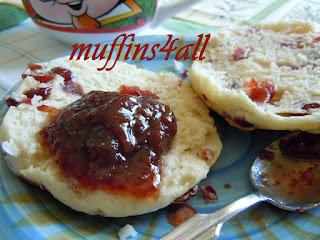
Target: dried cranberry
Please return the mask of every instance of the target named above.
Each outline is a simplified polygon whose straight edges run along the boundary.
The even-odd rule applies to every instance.
[[[71,81],[73,78],[73,74],[71,70],[60,67],[56,67],[56,68],[51,69],[51,73],[52,72],[59,75],[64,78],[65,81]]]
[[[255,88],[251,88],[249,97],[254,101],[261,103],[268,102],[270,98],[270,95],[267,89],[263,87],[253,87]]]
[[[63,89],[65,92],[73,94],[80,95],[80,96],[84,94],[84,93],[83,89],[81,85],[72,81],[66,81],[64,86]]]
[[[200,153],[200,156],[203,160],[208,161],[210,161],[212,159],[213,155],[213,154],[212,150],[208,149],[204,149],[206,150],[202,150]]]
[[[254,101],[261,103],[269,102],[275,95],[276,94],[276,90],[275,86],[270,83],[265,81],[260,84],[258,82],[256,79],[257,78],[252,78],[249,82],[245,82],[244,85],[246,87],[249,89],[249,97]]]
[[[272,98],[275,96],[277,89],[276,91],[276,87],[272,84],[268,82],[262,82],[262,87],[264,87],[269,93],[270,94],[269,101],[273,99]]]
[[[43,69],[43,66],[39,64],[30,63],[29,62],[28,67],[31,71],[39,70]]]
[[[277,113],[277,115],[279,115],[283,117],[297,117],[309,115],[311,114],[307,113],[293,113],[287,112],[283,112],[281,113]]]
[[[189,76],[189,72],[190,71],[187,70],[183,71],[182,76],[184,78],[188,77]]]
[[[294,48],[294,44],[290,43],[282,43],[281,42],[280,47],[285,47]]]
[[[49,113],[50,116],[53,116],[58,114],[59,113],[59,109],[58,109],[54,107],[45,105],[40,105],[42,106],[38,106],[37,109],[38,110],[40,111]]]
[[[243,48],[238,47],[238,48],[235,49],[232,55],[232,59],[233,61],[237,61],[249,58],[249,56],[252,51],[252,50],[246,52]]]
[[[218,199],[217,194],[215,190],[212,186],[208,185],[204,186],[201,186],[201,190],[203,195],[204,200],[207,202],[212,202]]]
[[[169,206],[166,216],[167,216],[167,221],[174,227],[176,227],[185,222],[189,219],[196,215],[196,211],[190,205],[184,204],[173,204]]]
[[[305,110],[314,109],[320,108],[320,104],[318,103],[308,103],[310,104],[306,104],[301,108]]]
[[[265,149],[261,151],[259,155],[260,159],[262,160],[266,160],[270,161],[274,160],[275,156],[275,154],[271,151]]]
[[[251,88],[258,87],[259,84],[256,78],[254,77],[249,81],[244,83],[244,86],[248,88]]]
[[[192,198],[197,194],[198,189],[198,185],[197,185],[192,188],[186,193],[182,196],[178,198],[173,202],[175,203],[183,203]]]
[[[20,103],[14,99],[10,97],[5,100],[5,101],[8,107],[12,106],[17,107]]]
[[[21,100],[21,103],[30,104],[31,104],[31,98],[25,98]]]
[[[30,76],[34,78],[36,80],[42,83],[46,83],[49,82],[54,79],[55,75],[53,73],[47,72],[49,73],[41,74],[22,74],[22,78],[24,79],[28,76]]]
[[[233,121],[238,125],[243,127],[248,128],[254,127],[255,126],[244,119],[240,118],[232,118]]]
[[[51,93],[51,89],[53,88],[49,87],[46,87],[48,88],[35,88],[25,91],[24,94],[25,95],[29,98],[31,99],[36,95],[41,96],[43,100],[47,99]]]
[[[122,94],[126,94],[136,96],[140,96],[149,97],[155,99],[159,99],[159,97],[155,94],[150,91],[146,90],[143,90],[136,86],[131,86],[123,85],[119,87],[119,92]]]
[[[316,43],[320,42],[320,36],[316,37],[313,41],[315,43]]]

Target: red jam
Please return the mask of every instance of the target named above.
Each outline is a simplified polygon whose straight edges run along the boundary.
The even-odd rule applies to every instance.
[[[51,122],[48,126],[42,129],[40,133],[44,144],[56,158],[56,162],[64,176],[75,189],[84,188],[89,190],[99,189],[118,194],[125,194],[141,198],[157,196],[161,180],[161,155],[168,150],[176,133],[177,127],[175,117],[170,108],[149,97],[139,97],[110,92],[93,91],[85,95],[80,99],[64,108]]]
[[[194,208],[187,204],[173,204],[171,205],[170,205],[167,211],[167,220],[173,227],[177,227],[191,218],[196,215],[196,212]]]
[[[305,205],[305,203],[318,203],[320,200],[320,161],[320,135],[315,135],[303,132],[299,132],[295,134],[287,136],[267,147],[266,151],[272,151],[275,155],[271,164],[269,157],[261,160],[260,173],[263,180],[263,184],[267,187],[263,187],[259,190],[270,197],[287,203],[292,206],[298,206]]]
[[[119,92],[122,94],[128,94],[134,96],[141,96],[150,97],[154,99],[159,99],[159,97],[155,94],[150,91],[146,90],[143,90],[136,86],[132,86],[122,85],[121,87],[120,85]]]
[[[296,135],[290,136],[291,137],[281,139],[279,145],[281,151],[283,155],[294,158],[303,159],[309,159],[313,160],[317,159],[320,160],[320,135],[310,134],[312,133],[310,133],[303,132]]]

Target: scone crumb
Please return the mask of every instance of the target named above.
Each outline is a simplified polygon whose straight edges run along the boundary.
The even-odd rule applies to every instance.
[[[132,225],[128,224],[126,225],[122,228],[119,230],[118,235],[120,239],[121,240],[125,240],[131,237],[133,237],[137,236],[138,233],[137,232]]]

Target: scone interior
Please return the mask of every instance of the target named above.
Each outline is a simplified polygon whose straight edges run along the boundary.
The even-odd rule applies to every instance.
[[[160,209],[170,204],[178,197],[182,195],[204,178],[218,157],[222,147],[216,128],[207,108],[187,84],[183,83],[181,79],[170,73],[164,73],[156,74],[152,72],[136,68],[135,66],[123,63],[117,63],[116,68],[109,72],[95,70],[100,62],[88,61],[68,61],[65,57],[41,65],[49,69],[61,67],[71,70],[75,74],[74,82],[81,85],[84,93],[95,91],[117,91],[121,85],[137,86],[144,90],[148,90],[159,96],[159,102],[170,106],[175,115],[177,123],[177,132],[169,150],[161,156],[162,166],[161,184],[158,197],[152,198],[137,198],[133,196],[118,194],[101,190],[74,189],[71,183],[62,178],[59,170],[52,156],[47,154],[39,140],[39,133],[50,121],[49,113],[39,110],[43,105],[61,109],[80,98],[78,94],[68,93],[63,90],[64,80],[60,75],[55,75],[52,81],[43,84],[28,75],[23,81],[21,86],[11,96],[17,101],[23,101],[26,96],[22,93],[33,88],[44,88],[50,86],[51,90],[50,96],[44,100],[38,96],[34,96],[29,104],[22,103],[15,107],[11,106],[4,118],[1,129],[1,139],[3,150],[8,153],[7,160],[9,166],[15,174],[47,190],[58,200],[75,210],[94,215],[113,217],[122,217],[142,214]]]
[[[250,27],[235,29],[214,35],[206,51],[206,58],[203,62],[198,61],[194,62],[191,68],[190,75],[191,85],[211,108],[227,119],[232,125],[244,130],[252,130],[256,128],[278,130],[301,130],[315,132],[320,132],[320,34],[314,25],[306,22],[277,22],[279,23],[262,24]]]

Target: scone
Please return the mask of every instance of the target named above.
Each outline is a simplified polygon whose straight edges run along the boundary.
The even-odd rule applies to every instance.
[[[193,91],[189,85],[173,74],[167,73],[156,74],[125,63],[118,63],[112,71],[96,71],[98,61],[72,61],[62,58],[47,63],[30,65],[24,74],[22,84],[7,101],[10,107],[4,118],[1,129],[2,148],[7,154],[7,163],[14,173],[48,191],[57,199],[71,208],[88,214],[112,217],[120,217],[144,214],[167,206],[204,178],[218,157],[222,147],[214,122],[209,115],[209,110]],[[139,131],[143,132],[150,126],[161,134],[148,136],[144,141],[154,143],[152,151],[141,146],[142,154],[124,166],[120,161],[128,161],[127,156],[116,153],[116,160],[110,168],[109,159],[102,158],[118,148],[128,153],[136,151],[131,143],[137,141],[135,133],[129,132],[131,124],[135,125],[135,121],[139,121]],[[144,175],[135,176],[135,164],[140,171],[145,171]],[[88,124],[95,124],[100,121],[98,128],[88,129]],[[148,115],[159,119],[153,123],[149,122]],[[162,153],[160,159],[153,160],[158,152]],[[106,103],[112,105],[114,109],[101,106]],[[112,172],[102,172],[100,167],[105,170],[106,166]],[[131,110],[137,112],[134,116],[129,114]],[[172,127],[175,119],[176,129]],[[87,178],[94,175],[94,180]],[[103,124],[109,127],[106,131]],[[170,139],[161,142],[163,138]],[[80,148],[74,148],[78,143]],[[144,161],[149,164],[144,166]],[[157,112],[151,110],[156,108]]]
[[[295,22],[283,22],[257,25],[253,27],[236,29],[216,34],[211,40],[206,50],[206,59],[202,61],[195,61],[192,65],[190,72],[191,85],[208,106],[220,114],[232,125],[244,130],[262,129],[279,130],[300,130],[314,132],[320,132],[320,34],[312,24],[305,22]]]

